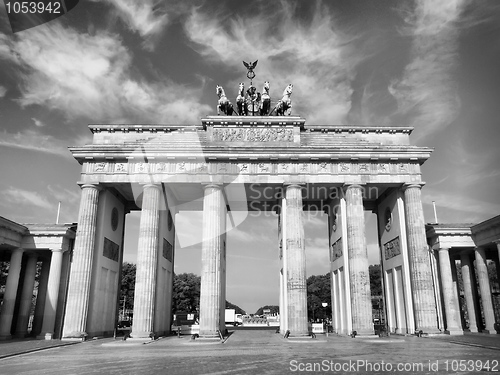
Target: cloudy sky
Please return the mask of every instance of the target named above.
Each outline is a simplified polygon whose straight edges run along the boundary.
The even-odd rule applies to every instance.
[[[90,142],[89,123],[157,123],[198,124],[201,117],[215,113],[215,85],[222,84],[231,100],[236,97],[237,83],[246,80],[242,61],[259,60],[255,82],[271,81],[271,95],[278,95],[289,82],[294,83],[294,113],[306,118],[307,123],[413,126],[412,144],[436,148],[430,159],[423,167],[424,179],[423,202],[427,222],[433,221],[432,200],[436,201],[440,222],[477,222],[500,214],[499,122],[500,94],[500,4],[497,0],[373,1],[236,1],[84,0],[68,14],[42,26],[12,34],[3,4],[0,11],[0,215],[22,223],[55,221],[58,201],[62,201],[61,222],[76,222],[79,202],[79,166],[66,147]],[[251,218],[228,234],[228,299],[253,313],[262,304],[278,304],[278,264],[276,246],[276,217]],[[313,216],[306,221],[308,275],[327,273],[326,218]],[[200,272],[200,245],[177,250],[176,272]],[[138,215],[130,214],[127,220],[126,260],[134,262]],[[177,226],[197,227],[199,214],[177,216]],[[377,245],[369,241],[370,261],[376,263]],[[375,219],[367,215],[368,231],[374,233]]]

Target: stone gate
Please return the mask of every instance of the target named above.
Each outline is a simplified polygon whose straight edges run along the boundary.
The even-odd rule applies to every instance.
[[[62,336],[65,340],[112,334],[117,316],[120,267],[122,262],[125,214],[133,210],[141,211],[138,247],[134,316],[131,337],[141,339],[170,332],[173,267],[175,252],[175,215],[182,210],[203,210],[200,322],[200,336],[215,337],[224,329],[226,254],[226,232],[240,223],[248,211],[271,210],[278,214],[279,236],[276,242],[276,255],[281,258],[280,285],[281,330],[293,336],[308,335],[303,210],[320,210],[328,214],[330,264],[331,268],[333,325],[336,332],[346,334],[354,330],[361,334],[373,334],[364,211],[369,210],[377,214],[389,329],[396,332],[437,331],[436,304],[429,259],[421,197],[421,165],[430,157],[431,149],[410,145],[411,127],[307,125],[305,119],[293,116],[207,116],[197,125],[91,125],[93,144],[69,148],[82,167],[80,184],[82,192],[76,239],[71,268]]]

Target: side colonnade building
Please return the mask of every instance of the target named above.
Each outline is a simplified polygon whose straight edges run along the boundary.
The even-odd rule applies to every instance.
[[[24,338],[29,335],[38,338],[45,339],[60,338],[61,336],[72,251],[74,243],[76,224],[19,224],[0,216],[0,261],[9,263],[8,275],[3,290],[2,306],[0,312],[0,340],[5,340],[13,338]],[[39,277],[34,312],[32,310],[37,268],[39,268]]]
[[[436,294],[440,296],[440,324],[448,334],[462,335],[464,331],[495,334],[500,332],[500,215],[477,224],[427,224],[427,233],[431,254],[431,263],[439,282],[436,283]],[[496,283],[492,276],[491,271],[496,273]]]

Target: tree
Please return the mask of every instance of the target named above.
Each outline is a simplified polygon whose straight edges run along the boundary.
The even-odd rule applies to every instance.
[[[122,266],[121,288],[120,295],[120,309],[124,308],[123,307],[123,300],[125,300],[125,310],[132,310],[134,303],[134,296],[136,276],[136,265],[128,262],[124,262]]]
[[[174,275],[173,290],[173,300],[172,309],[174,314],[178,312],[187,312],[192,313],[199,311],[200,299],[201,277],[191,273],[182,273],[184,274]]]
[[[369,266],[370,288],[371,292],[371,296],[382,296],[382,284],[381,265],[377,264],[379,265],[371,265]]]
[[[273,314],[278,314],[279,312],[279,306],[273,305],[268,305],[261,307],[256,311],[255,315],[262,315],[264,314],[264,310],[270,310],[270,313]]]
[[[306,282],[307,284],[307,295],[308,315],[311,320],[324,319],[331,315],[331,285],[330,274],[328,273],[324,275],[314,275],[309,277]],[[325,309],[322,305],[324,303],[328,303]]]

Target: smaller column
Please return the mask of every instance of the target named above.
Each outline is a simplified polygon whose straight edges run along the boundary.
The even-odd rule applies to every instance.
[[[47,287],[47,294],[44,309],[44,318],[41,332],[36,338],[48,340],[53,339],[59,293],[59,289],[61,276],[63,253],[62,249],[52,249],[52,256],[50,264],[50,268]]]
[[[34,317],[31,334],[31,336],[37,336],[41,332],[46,299],[47,287],[48,280],[50,268],[50,259],[44,259],[42,263],[41,271],[39,281],[36,301]]]
[[[6,282],[6,287],[4,295],[2,307],[0,315],[0,340],[6,340],[11,338],[11,331],[16,299],[22,263],[22,260],[24,249],[18,248],[13,251],[11,255],[9,270]]]
[[[16,328],[14,336],[17,338],[24,338],[28,333],[28,327],[35,282],[36,270],[37,256],[34,254],[30,254],[27,262],[26,267],[19,308],[18,312]]]
[[[453,283],[451,265],[449,253],[449,248],[441,248],[439,251],[439,261],[441,277],[442,289],[446,318],[447,327],[446,328],[446,333],[453,335],[463,335],[463,331],[460,326],[459,313],[459,305]]]
[[[479,309],[477,305],[477,287],[475,281],[475,276],[473,272],[473,266],[470,259],[470,254],[462,253],[461,256],[461,260],[462,278],[465,298],[467,310],[469,321],[469,328],[470,332],[478,332],[478,322],[481,318],[479,314]]]
[[[492,241],[496,244],[497,248],[497,259],[496,263],[497,279],[500,283],[500,240],[496,240],[498,241]],[[499,318],[500,320],[500,317]]]
[[[485,322],[485,330],[481,331],[485,333],[496,334],[496,330],[494,328],[495,320],[491,294],[489,278],[486,259],[485,252],[483,248],[478,247],[475,250],[476,267],[477,275],[479,283],[482,305]]]

